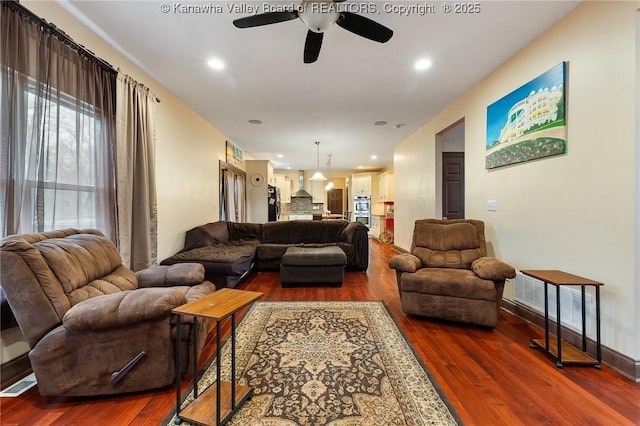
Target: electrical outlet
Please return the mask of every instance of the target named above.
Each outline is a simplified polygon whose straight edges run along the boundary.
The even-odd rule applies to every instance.
[[[487,203],[487,210],[490,211],[497,211],[497,200],[488,200]]]

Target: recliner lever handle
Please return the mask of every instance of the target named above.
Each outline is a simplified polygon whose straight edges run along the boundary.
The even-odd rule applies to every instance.
[[[123,368],[118,371],[111,373],[111,383],[114,385],[123,379],[126,374],[147,354],[143,351],[142,351],[128,362]]]

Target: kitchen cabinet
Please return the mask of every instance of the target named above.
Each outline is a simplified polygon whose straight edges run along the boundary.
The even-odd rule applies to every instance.
[[[380,234],[381,230],[381,217],[378,215],[372,215],[368,234],[373,237],[377,238]]]
[[[281,203],[291,203],[292,184],[292,180],[285,175],[281,174],[274,175],[275,181],[275,186],[280,189],[280,195]]]
[[[289,178],[285,178],[284,183],[281,189],[281,202],[284,203],[291,203],[292,185],[292,180]]]
[[[372,173],[359,173],[352,175],[351,183],[352,187],[352,197],[366,195],[372,196]]]
[[[394,200],[393,185],[393,174],[388,172],[384,172],[378,175],[378,201],[382,202]]]
[[[311,181],[311,187],[312,203],[324,203],[325,193],[324,186],[325,188],[326,182],[324,181]]]

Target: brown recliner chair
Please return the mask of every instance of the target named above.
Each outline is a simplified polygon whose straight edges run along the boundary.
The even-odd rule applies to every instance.
[[[405,313],[491,327],[495,326],[498,320],[505,280],[516,276],[513,267],[493,257],[487,257],[484,230],[484,222],[477,220],[448,220],[422,219],[415,222],[411,251],[394,257],[389,262],[389,266],[395,270],[402,308]]]
[[[174,342],[175,320],[169,312],[174,308],[215,291],[215,286],[204,279],[204,268],[198,264],[185,264],[169,266],[156,266],[134,273],[124,266],[113,242],[96,230],[69,230],[11,236],[0,241],[0,283],[30,349],[29,356],[41,395],[88,396],[131,392],[162,387],[175,381]],[[187,373],[194,350],[200,353],[208,326],[199,327],[198,348],[187,338],[181,342],[181,374]],[[184,318],[182,336],[189,336],[193,318]]]

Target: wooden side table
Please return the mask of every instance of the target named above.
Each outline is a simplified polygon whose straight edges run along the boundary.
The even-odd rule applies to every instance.
[[[561,369],[564,364],[578,364],[593,365],[600,370],[601,363],[600,305],[600,287],[605,284],[558,270],[521,270],[522,273],[544,282],[545,322],[545,339],[530,339],[530,347],[541,349],[549,356],[556,361],[556,366]],[[582,346],[581,350],[561,339],[560,294],[560,286],[580,286],[582,299],[581,309],[582,317]],[[596,359],[586,352],[586,333],[585,286],[594,286],[596,298]],[[556,342],[550,341],[549,334],[548,289],[549,284],[556,286],[556,315],[557,319]]]
[[[219,425],[228,421],[231,417],[244,402],[251,397],[252,389],[245,386],[237,385],[235,377],[235,345],[236,313],[241,309],[253,303],[263,295],[263,293],[224,288],[197,300],[183,305],[171,310],[177,319],[177,333],[175,346],[176,376],[176,425],[184,420],[203,425]],[[194,347],[197,347],[197,338],[198,318],[209,318],[216,321],[216,367],[217,373],[215,386],[211,386],[199,396],[198,391],[198,371],[196,350],[193,351],[193,386],[194,400],[181,411],[180,351],[178,346],[181,339],[181,315],[188,315],[193,316],[192,338],[194,342]],[[221,321],[231,315],[231,382],[221,382]]]

